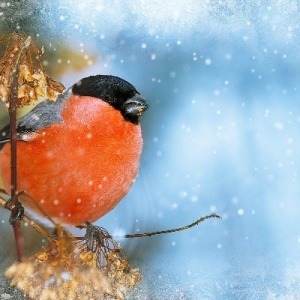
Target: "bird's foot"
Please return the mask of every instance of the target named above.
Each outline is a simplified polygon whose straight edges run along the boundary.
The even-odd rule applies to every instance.
[[[18,195],[15,196],[15,197],[11,199],[6,203],[6,207],[11,211],[11,214],[9,219],[9,223],[12,225],[22,220],[24,216],[24,208],[20,201],[19,201],[17,197]]]
[[[85,236],[87,248],[88,251],[92,252],[96,252],[99,247],[109,248],[108,247],[109,245],[112,240],[112,238],[109,234],[104,228],[97,226],[90,224],[92,223],[86,222],[87,227],[86,228],[86,232]]]

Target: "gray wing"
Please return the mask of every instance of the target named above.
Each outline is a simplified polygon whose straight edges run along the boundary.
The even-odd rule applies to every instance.
[[[22,141],[22,136],[27,135],[39,129],[42,129],[55,123],[62,122],[61,112],[63,108],[65,102],[69,97],[71,93],[71,89],[69,89],[63,94],[58,96],[58,98],[56,101],[46,100],[40,103],[33,109],[28,113],[19,119],[17,121],[17,138]],[[9,141],[10,137],[10,126],[8,125],[0,130],[0,145]]]

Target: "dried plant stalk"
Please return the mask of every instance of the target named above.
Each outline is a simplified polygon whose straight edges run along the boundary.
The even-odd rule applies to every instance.
[[[18,33],[11,33],[0,40],[0,43],[6,45],[6,49],[3,56],[0,61],[0,100],[5,104],[9,111],[10,121],[11,162],[11,200],[10,206],[13,207],[10,221],[13,226],[19,262],[23,259],[23,246],[19,219],[22,208],[20,202],[16,196],[17,186],[17,140],[16,117],[16,110],[20,107],[34,102],[45,95],[50,99],[56,99],[57,95],[64,90],[64,86],[60,83],[47,76],[43,71],[40,59],[44,51],[39,51],[32,41],[30,36],[23,35]],[[34,54],[34,59],[31,58]]]

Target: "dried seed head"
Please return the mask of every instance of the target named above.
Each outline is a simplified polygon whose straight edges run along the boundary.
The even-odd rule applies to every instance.
[[[105,234],[100,239],[96,239],[94,244],[96,251],[92,252],[88,251],[86,242],[75,238],[68,232],[61,227],[57,227],[58,239],[54,241],[37,254],[22,262],[16,262],[4,272],[6,276],[12,278],[11,285],[15,285],[32,299],[121,299],[125,299],[126,294],[142,279],[137,269],[131,269],[126,258],[118,244],[102,229],[101,234]]]
[[[105,276],[99,269],[87,266],[80,266],[64,267],[40,262],[32,260],[28,260],[20,263],[15,263],[5,272],[5,276],[12,277],[11,285],[14,285],[23,291],[32,299],[54,299],[105,299],[106,295],[111,295],[111,289],[110,284]]]
[[[29,38],[29,44],[28,41],[27,36],[16,33],[13,33],[6,36],[1,42],[6,44],[6,50],[0,61],[0,101],[6,104],[7,108],[9,105],[9,99],[11,91],[14,73],[17,68],[19,68],[17,82],[18,83],[16,105],[18,107],[23,107],[24,105],[33,103],[40,98],[46,96],[51,100],[56,100],[57,96],[63,92],[65,86],[51,78],[44,72],[39,58],[44,54],[44,50],[39,50]],[[28,47],[18,62],[22,50]],[[37,59],[32,59],[32,55],[36,58]]]

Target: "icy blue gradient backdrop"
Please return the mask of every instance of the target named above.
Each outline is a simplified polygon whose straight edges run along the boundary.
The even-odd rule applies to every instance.
[[[144,149],[139,176],[132,190],[116,209],[97,223],[116,235],[130,232],[160,230],[188,224],[202,216],[214,212],[222,216],[223,220],[209,220],[197,227],[184,232],[161,236],[131,240],[119,239],[135,267],[139,267],[145,279],[128,299],[297,299],[300,294],[299,266],[300,236],[299,214],[300,210],[299,168],[300,150],[300,41],[298,1],[108,1],[85,1],[81,3],[69,0],[28,5],[27,10],[38,23],[41,32],[47,31],[50,39],[61,39],[70,43],[84,54],[91,51],[99,56],[84,72],[75,74],[70,71],[62,79],[68,86],[83,76],[100,73],[117,75],[133,83],[149,102],[150,106],[143,119]],[[12,13],[11,8],[4,5],[4,13],[9,12],[22,25],[22,14]]]

